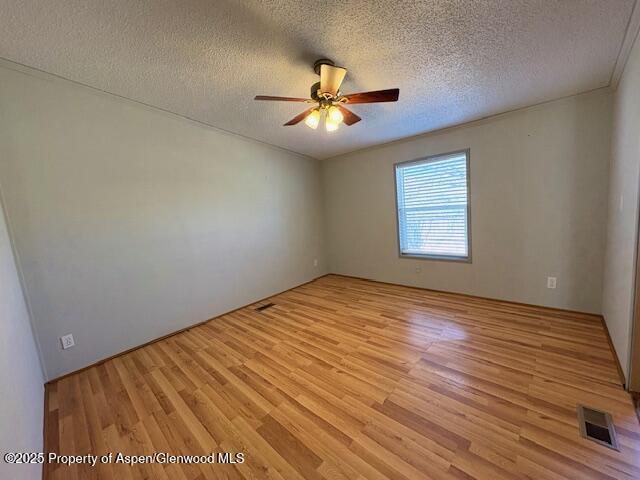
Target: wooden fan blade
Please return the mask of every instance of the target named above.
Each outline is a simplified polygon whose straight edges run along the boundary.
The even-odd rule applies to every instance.
[[[254,100],[273,101],[299,102],[307,102],[308,100],[309,99],[290,97],[267,96],[261,95],[257,95],[259,96],[255,96]]]
[[[354,104],[368,103],[389,102],[394,102],[398,100],[399,94],[399,88],[375,91],[357,93],[345,95],[341,98],[347,98],[347,103]]]
[[[352,125],[360,121],[362,117],[360,117],[351,111],[340,105],[337,105],[337,107],[341,112],[343,115],[343,123],[347,125],[348,126]]]
[[[323,63],[320,67],[320,91],[323,93],[329,93],[334,96],[336,96],[342,82],[347,72],[345,68],[331,66]]]
[[[313,108],[308,109],[295,117],[283,125],[286,126],[290,126],[298,124],[300,122],[306,118],[316,107],[311,107]]]

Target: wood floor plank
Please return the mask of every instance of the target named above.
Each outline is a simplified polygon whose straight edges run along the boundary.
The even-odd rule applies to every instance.
[[[601,322],[597,316],[378,283],[332,274],[264,301],[275,305],[260,312],[249,306],[47,385],[45,449],[62,454],[104,454],[149,455],[159,451],[174,455],[206,455],[219,452],[244,453],[245,463],[98,465],[46,465],[45,479],[264,479],[398,480],[407,479],[640,479],[640,429],[630,397],[620,386],[616,365]],[[577,403],[611,412],[617,431],[621,451],[613,451],[580,437],[576,416]]]

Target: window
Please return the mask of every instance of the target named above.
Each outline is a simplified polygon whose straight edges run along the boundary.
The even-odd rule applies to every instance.
[[[397,210],[400,256],[470,261],[469,225],[469,188],[468,183],[469,161],[469,151],[461,151],[398,164],[395,165],[397,200]]]

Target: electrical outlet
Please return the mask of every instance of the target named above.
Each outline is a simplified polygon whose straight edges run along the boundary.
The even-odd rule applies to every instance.
[[[547,288],[550,289],[555,289],[557,280],[556,277],[547,277]]]
[[[61,344],[63,349],[68,349],[74,346],[75,346],[75,344],[74,339],[72,334],[68,334],[61,337],[60,338]]]
[[[314,259],[313,264],[314,267],[317,267],[318,265],[318,259]]]
[[[415,272],[416,274],[420,274],[422,270],[423,269],[419,266],[415,267]]]

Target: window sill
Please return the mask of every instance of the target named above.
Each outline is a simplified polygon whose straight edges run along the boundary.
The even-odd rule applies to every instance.
[[[462,257],[441,255],[415,254],[406,254],[402,253],[398,256],[401,258],[414,259],[426,260],[447,261],[459,263],[472,263],[472,260],[470,256],[466,257]]]

